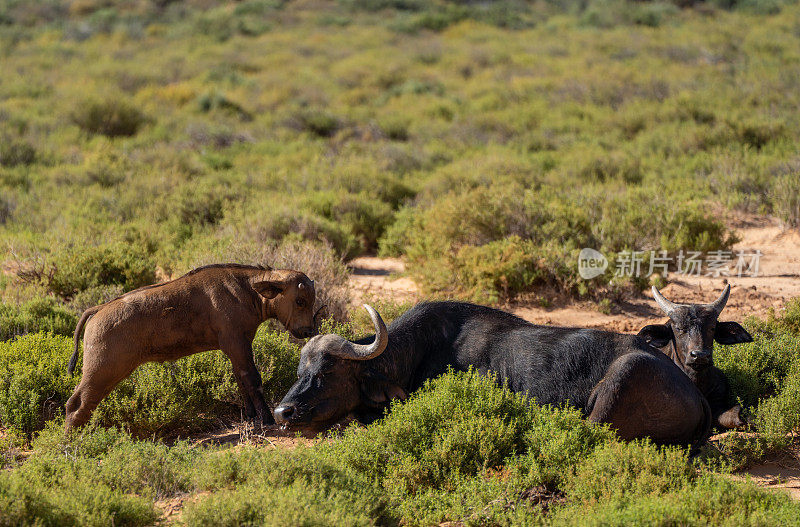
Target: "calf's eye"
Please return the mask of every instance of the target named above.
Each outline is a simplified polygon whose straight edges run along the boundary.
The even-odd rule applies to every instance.
[[[295,302],[298,307],[304,307],[305,303],[305,300],[303,299],[298,298]]]

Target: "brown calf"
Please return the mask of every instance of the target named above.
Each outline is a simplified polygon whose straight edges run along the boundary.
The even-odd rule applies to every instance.
[[[80,337],[85,323],[83,374],[81,381],[66,404],[66,429],[83,425],[102,399],[108,395],[117,384],[130,375],[136,367],[146,362],[172,361],[198,352],[221,349],[232,362],[234,376],[246,406],[248,417],[257,416],[262,422],[273,423],[272,416],[264,399],[261,377],[254,364],[251,343],[260,324],[270,318],[276,318],[297,338],[313,336],[315,291],[313,282],[302,272],[231,264],[218,264],[198,268],[175,280],[134,290],[104,304],[86,310],[77,325],[74,336],[75,348],[68,369],[71,375],[77,361]]]

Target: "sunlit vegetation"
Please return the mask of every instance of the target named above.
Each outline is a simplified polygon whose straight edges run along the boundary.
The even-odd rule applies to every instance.
[[[0,84],[0,235],[23,265],[57,269],[49,291],[65,298],[96,286],[132,288],[157,267],[170,274],[184,272],[210,252],[223,255],[240,243],[273,244],[288,239],[328,244],[343,258],[376,252],[406,256],[411,274],[430,293],[494,302],[545,283],[572,295],[604,296],[638,284],[604,275],[590,282],[578,280],[573,263],[580,247],[593,247],[611,256],[624,249],[715,250],[732,242],[714,207],[775,214],[788,226],[798,226],[798,120],[792,118],[798,103],[797,7],[770,0],[707,4],[681,10],[673,4],[596,0],[588,3],[503,1],[486,3],[344,0],[321,5],[263,0],[232,3],[80,1],[16,2],[0,2],[4,72]],[[97,270],[82,277],[63,276],[80,263]]]
[[[71,349],[70,338],[38,333],[0,344],[0,447],[3,453],[0,480],[0,523],[103,524],[145,525],[159,516],[156,501],[191,494],[181,518],[190,525],[340,525],[425,525],[462,520],[481,525],[635,524],[668,518],[679,524],[798,525],[800,509],[788,497],[729,480],[724,474],[788,445],[800,417],[800,335],[797,324],[800,302],[794,300],[783,315],[745,323],[755,338],[754,343],[718,348],[717,364],[728,374],[756,434],[733,434],[693,459],[682,449],[657,447],[647,442],[621,443],[609,429],[587,423],[576,410],[538,407],[477,373],[450,373],[429,384],[404,403],[396,402],[385,418],[368,427],[352,427],[332,440],[294,450],[247,445],[235,448],[201,447],[183,443],[164,445],[157,439],[198,431],[221,416],[236,414],[240,403],[227,360],[218,352],[195,355],[171,364],[151,364],[141,367],[104,401],[89,427],[65,439],[63,432],[63,402],[76,382],[63,368]],[[253,346],[269,399],[276,401],[293,381],[299,351],[285,336],[262,329]],[[354,336],[364,328],[327,323],[324,329]],[[401,311],[395,306],[384,305],[387,314]],[[33,449],[29,457],[20,456],[20,448]]]
[[[160,521],[162,500],[186,498],[176,522],[192,525],[429,525],[449,521],[473,525],[628,525],[632,524],[797,525],[800,511],[787,497],[727,478],[726,473],[787,447],[800,424],[800,305],[796,299],[782,313],[744,323],[756,341],[715,350],[716,364],[725,371],[751,425],[747,434],[731,434],[693,459],[682,449],[619,441],[609,429],[589,424],[573,409],[538,407],[475,372],[445,374],[369,427],[351,427],[331,440],[293,450],[246,444],[235,448],[195,446],[173,440],[242,416],[241,403],[228,360],[220,351],[197,354],[173,363],[143,365],[104,400],[87,428],[66,438],[62,432],[64,404],[79,379],[65,372],[79,312],[133,289],[211,262],[236,261],[302,269],[314,278],[328,317],[321,330],[359,337],[372,326],[363,313],[350,313],[345,260],[365,253],[401,256],[425,294],[497,303],[539,287],[578,297],[608,300],[646,284],[607,273],[589,283],[576,277],[576,255],[585,246],[612,257],[622,250],[708,251],[728,248],[736,239],[720,218],[726,210],[775,215],[790,229],[800,226],[800,120],[799,7],[780,0],[716,0],[712,2],[543,1],[349,0],[315,3],[274,0],[220,1],[0,0],[0,288],[0,525],[150,525]],[[294,381],[300,347],[274,325],[264,325],[252,345],[269,402],[275,403]],[[410,306],[373,298],[388,322]]]

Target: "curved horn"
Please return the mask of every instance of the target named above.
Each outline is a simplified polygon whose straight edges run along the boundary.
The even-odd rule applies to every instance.
[[[385,350],[388,344],[388,331],[384,322],[379,314],[371,306],[364,304],[365,308],[369,314],[375,328],[376,333],[374,342],[371,344],[358,344],[347,341],[345,345],[335,354],[343,358],[354,360],[369,360],[377,357]]]
[[[671,317],[673,312],[677,306],[677,305],[665,298],[659,291],[655,286],[652,286],[652,292],[655,300],[659,306],[665,313],[666,315]]]
[[[714,302],[707,306],[712,309],[716,312],[717,316],[721,313],[725,306],[729,297],[730,291],[730,284],[728,284],[724,290],[719,298]]]

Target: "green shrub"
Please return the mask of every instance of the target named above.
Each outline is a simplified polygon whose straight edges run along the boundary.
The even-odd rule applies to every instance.
[[[42,278],[48,290],[63,298],[69,298],[82,291],[101,286],[119,285],[126,291],[138,288],[155,282],[155,264],[152,258],[151,248],[137,244],[117,243],[91,247],[73,246],[58,250],[55,254],[50,257],[52,264],[52,273]]]
[[[315,213],[349,230],[353,237],[357,239],[363,252],[374,252],[377,248],[377,241],[383,234],[392,217],[392,211],[390,205],[368,194],[320,193],[306,198],[306,206]]]
[[[86,156],[84,163],[84,171],[89,182],[107,188],[113,187],[125,181],[129,177],[132,172],[132,164],[129,159],[108,145],[103,148]]]
[[[148,118],[132,103],[122,99],[109,99],[102,100],[89,100],[78,103],[71,114],[72,122],[85,131],[94,134],[101,134],[109,137],[128,136],[135,135]]]
[[[37,156],[37,152],[34,146],[27,142],[15,140],[11,140],[6,138],[0,138],[0,166],[6,167],[25,166],[33,164],[36,160]]]
[[[733,393],[752,413],[751,421],[761,435],[749,444],[739,445],[732,443],[728,446],[731,451],[754,449],[756,455],[743,454],[745,458],[758,457],[766,450],[776,450],[784,447],[792,440],[788,435],[800,426],[800,333],[797,329],[800,310],[800,300],[794,299],[788,303],[783,316],[773,315],[766,320],[748,319],[746,325],[754,338],[754,342],[733,346],[720,346],[715,351],[715,363],[729,378]]]
[[[361,251],[361,244],[349,227],[336,222],[306,209],[279,207],[278,210],[272,211],[263,217],[255,217],[250,220],[248,230],[252,233],[250,238],[265,243],[308,241],[331,246],[341,258],[348,259],[354,257]]]
[[[14,212],[16,208],[16,204],[12,197],[5,196],[0,196],[0,225],[4,225],[12,219]]]
[[[793,172],[773,179],[770,194],[772,204],[777,215],[786,227],[800,229],[800,168]]]
[[[330,449],[330,455],[361,472],[365,472],[386,490],[392,507],[407,525],[428,525],[448,519],[457,520],[469,510],[481,510],[499,495],[506,495],[534,485],[557,486],[570,471],[576,462],[599,444],[611,439],[612,433],[604,428],[590,425],[573,410],[556,410],[529,404],[522,395],[497,386],[495,379],[472,372],[463,374],[449,374],[431,382],[413,395],[406,404],[394,404],[391,411],[381,422],[364,430],[349,430],[341,440],[321,448]],[[491,476],[498,470],[508,474],[507,478]]]
[[[220,110],[231,113],[238,116],[244,120],[248,120],[252,119],[252,115],[239,104],[233,101],[222,93],[216,92],[201,95],[197,100],[199,109],[203,112],[209,112],[213,110]]]
[[[386,501],[371,483],[366,475],[350,470],[335,459],[314,450],[300,447],[294,451],[276,450],[266,452],[249,449],[239,455],[227,452],[207,457],[207,470],[198,471],[200,488],[217,490],[208,497],[187,507],[184,517],[188,525],[237,525],[248,524],[271,525],[372,525],[382,516]],[[230,484],[236,485],[234,491],[227,490]]]
[[[289,126],[298,130],[307,132],[315,136],[323,138],[331,137],[337,131],[341,128],[342,122],[337,116],[320,109],[309,108],[298,112],[289,120]]]
[[[504,185],[487,186],[479,184],[463,192],[452,192],[411,209],[401,209],[380,241],[382,254],[406,254],[409,271],[428,292],[452,295],[488,303],[505,299],[544,283],[569,294],[615,294],[630,287],[645,287],[645,278],[615,278],[614,256],[621,251],[657,248],[676,253],[680,250],[709,251],[730,248],[736,237],[719,221],[711,217],[700,203],[682,200],[676,196],[653,196],[654,189],[624,186],[613,192],[607,185],[582,187],[579,192],[569,189],[538,192],[507,181]],[[578,276],[577,255],[582,247],[597,248],[612,262],[606,273],[588,282]]]
[[[598,449],[579,465],[574,475],[567,484],[564,489],[571,499],[588,503],[608,500],[618,502],[635,501],[649,495],[660,495],[680,488],[695,481],[698,471],[689,463],[687,450],[674,448],[658,448],[647,442],[633,442],[627,444],[617,443],[606,445]]]
[[[632,500],[604,499],[594,503],[581,503],[558,510],[549,520],[554,524],[565,525],[595,525],[614,526],[637,525],[705,525],[709,524],[730,526],[749,525],[798,525],[798,506],[787,496],[758,488],[754,483],[737,483],[720,476],[708,475],[699,478],[693,483],[686,483],[668,492],[642,496]]]
[[[76,381],[67,374],[66,365],[72,351],[72,338],[42,333],[23,335],[12,341],[0,342],[0,425],[23,433],[30,439],[34,431],[43,427],[45,421],[63,413],[64,404],[73,391]]]
[[[34,299],[19,305],[0,303],[0,341],[10,339],[18,335],[40,332],[48,332],[61,335],[72,336],[77,320],[75,313],[67,309],[57,301],[50,297]]]
[[[510,237],[480,246],[463,246],[454,257],[453,266],[454,271],[453,280],[463,288],[465,296],[475,302],[492,303],[511,297],[517,292],[525,290],[536,284],[545,282],[548,277],[546,270],[540,268],[540,264],[536,249],[533,244],[514,235]]]
[[[675,17],[679,11],[673,3],[663,2],[647,2],[638,4],[631,14],[631,19],[633,23],[651,27],[658,27],[664,24],[665,21]]]
[[[529,404],[523,397],[497,385],[495,379],[474,373],[449,374],[427,384],[404,404],[395,404],[383,420],[367,428],[349,428],[339,440],[290,451],[223,453],[209,458],[209,469],[196,472],[198,488],[215,491],[210,497],[191,505],[185,513],[191,524],[291,523],[301,525],[324,524],[390,524],[425,525],[462,517],[469,511],[490,508],[498,496],[513,494],[536,484],[556,485],[568,477],[575,465],[598,445],[612,439],[611,431],[585,422],[576,411],[544,408]],[[238,489],[232,496],[227,490],[232,485]]]
[[[115,429],[84,428],[78,433],[65,437],[62,430],[63,422],[56,420],[34,442],[32,455],[17,469],[0,473],[0,523],[7,525],[35,524],[49,525],[152,525],[158,516],[153,505],[153,500],[172,496],[189,490],[189,467],[197,461],[199,452],[182,443],[170,447],[152,442],[134,441],[125,433]]]

